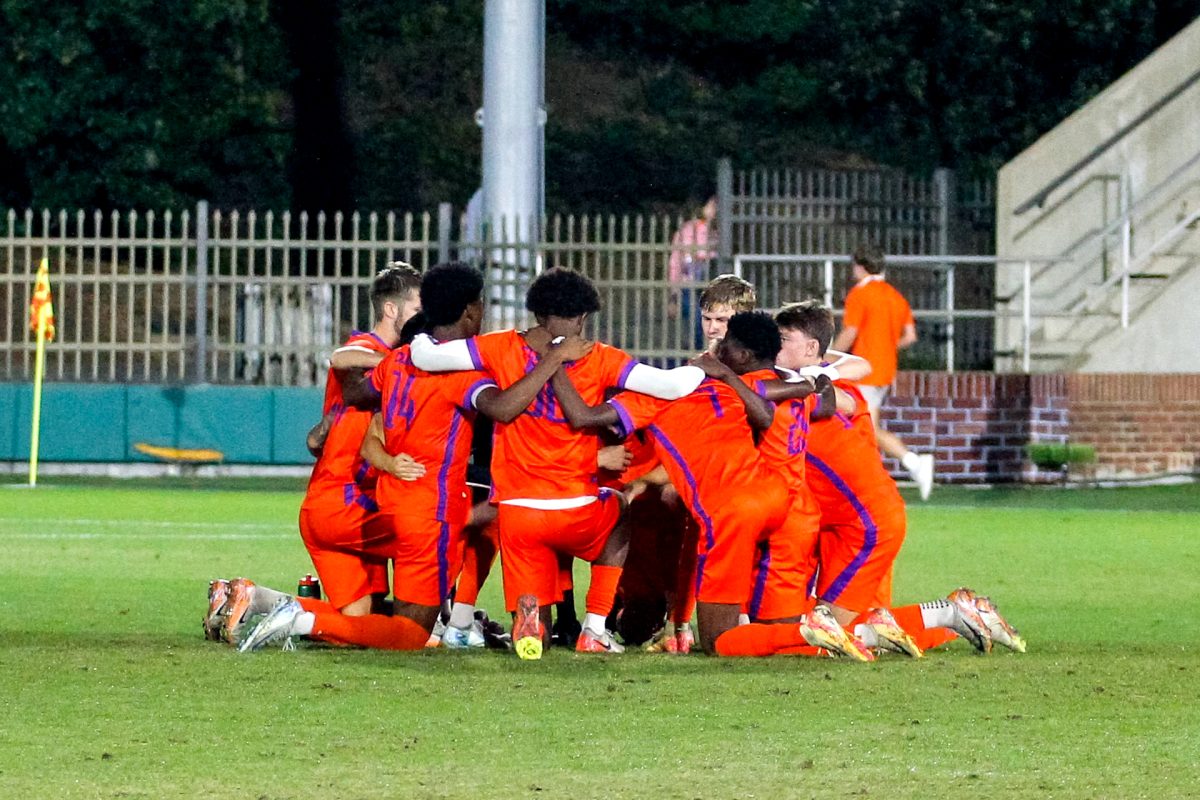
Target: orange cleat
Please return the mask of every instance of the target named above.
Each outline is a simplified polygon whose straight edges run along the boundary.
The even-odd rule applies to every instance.
[[[987,624],[981,616],[976,604],[977,598],[975,592],[968,588],[964,587],[952,591],[946,599],[954,606],[956,613],[956,621],[951,627],[954,631],[965,638],[978,650],[983,653],[990,653],[992,646],[992,639]]]
[[[869,626],[874,633],[880,649],[884,649],[905,654],[914,658],[921,658],[923,653],[911,636],[899,626],[894,617],[889,610],[882,608],[877,608],[870,611],[862,624]]]
[[[609,653],[614,654],[623,653],[625,648],[613,640],[611,632],[607,631],[598,636],[584,626],[576,642],[576,652],[583,653]]]
[[[837,621],[827,606],[822,604],[815,607],[800,625],[800,633],[808,644],[862,662],[869,662],[875,660],[874,656],[861,640],[847,633]]]
[[[223,640],[233,645],[237,645],[240,639],[242,624],[246,621],[250,614],[254,599],[255,585],[251,580],[244,578],[236,578],[229,582],[229,598],[225,606],[225,616],[223,624],[222,635]]]
[[[212,641],[221,641],[226,604],[229,598],[229,581],[222,579],[210,581],[208,592],[208,610],[203,620],[203,627],[206,639]]]
[[[523,660],[539,660],[542,656],[544,645],[544,627],[541,622],[539,606],[536,596],[526,593],[518,598],[517,607],[512,634],[515,652]]]

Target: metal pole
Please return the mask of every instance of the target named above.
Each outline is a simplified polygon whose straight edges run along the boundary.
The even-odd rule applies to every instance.
[[[833,310],[833,285],[834,281],[833,274],[833,263],[832,259],[827,259],[824,263],[824,302],[827,308]]]
[[[1030,261],[1025,261],[1023,275],[1023,343],[1022,352],[1023,372],[1027,374],[1030,372],[1031,362],[1030,348],[1031,342],[1031,295],[1032,267]]]
[[[1124,329],[1129,327],[1129,301],[1131,250],[1131,221],[1127,214],[1122,226],[1122,254],[1121,301],[1120,326]]]
[[[448,202],[441,202],[438,207],[438,227],[437,231],[438,251],[438,262],[443,264],[450,261],[450,248],[452,217],[452,205]]]
[[[207,300],[209,241],[209,205],[206,200],[197,201],[196,212],[196,230],[195,319],[194,369],[193,376],[193,383],[206,383],[208,346],[207,339]]]
[[[733,181],[731,159],[722,157],[718,162],[717,183],[717,203],[718,251],[720,268],[724,269],[731,261],[733,247],[733,228],[732,224],[733,202]]]
[[[946,349],[946,372],[954,373],[955,368],[955,269],[954,263],[949,263],[946,273],[946,299],[945,306],[947,314]]]

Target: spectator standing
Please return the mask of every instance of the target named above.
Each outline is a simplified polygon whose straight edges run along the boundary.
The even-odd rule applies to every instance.
[[[667,310],[668,319],[680,319],[684,348],[691,350],[699,349],[703,341],[700,328],[695,288],[685,288],[683,284],[708,280],[711,260],[715,257],[715,251],[717,198],[713,196],[708,198],[697,216],[683,223],[672,239],[672,249],[668,265],[669,290]]]

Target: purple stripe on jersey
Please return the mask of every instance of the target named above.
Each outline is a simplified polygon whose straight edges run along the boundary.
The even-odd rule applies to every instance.
[[[466,340],[466,345],[475,369],[483,371],[484,367],[474,336]]]
[[[865,528],[864,544],[851,562],[834,580],[820,599],[831,602],[836,601],[848,584],[867,561],[876,546],[877,540],[877,527],[869,512],[861,502],[854,492],[832,468],[820,459],[810,453],[806,456],[809,464],[817,468],[851,504]]]
[[[346,483],[343,488],[344,500],[344,505],[348,507],[354,503],[357,492],[357,486],[353,483]]]
[[[615,410],[618,416],[620,429],[619,435],[626,437],[632,434],[635,430],[633,420],[625,408],[615,398],[608,401],[610,406]]]
[[[840,411],[836,411],[834,417],[841,421],[846,429],[849,429],[853,427],[853,424],[850,418]]]
[[[476,393],[482,389],[490,386],[498,388],[496,383],[492,380],[488,378],[481,378],[473,383],[466,391],[460,404],[463,408],[470,409],[474,409],[473,400]]]
[[[627,380],[630,374],[638,362],[636,360],[630,359],[623,367],[619,374],[616,385],[619,389],[624,389]]]
[[[444,602],[449,596],[449,573],[448,552],[450,536],[450,525],[446,522],[441,522],[437,546],[438,574],[438,595],[440,600]]]
[[[385,351],[391,350],[392,348],[388,343],[375,333],[372,331],[366,334],[374,339],[383,347]]]
[[[694,509],[694,513],[704,532],[706,544],[706,554],[699,558],[697,570],[696,589],[698,594],[700,588],[707,554],[715,545],[715,534],[713,522],[707,511],[702,507],[696,480],[678,450],[664,433],[661,428],[652,424],[648,429],[654,434],[657,440],[680,468],[691,491]]]
[[[444,521],[448,502],[448,476],[457,440],[464,417],[459,410],[455,409],[447,439],[443,462],[439,470],[437,479],[438,493],[438,502],[436,514],[436,519]]]
[[[755,566],[757,572],[752,595],[749,606],[748,613],[751,620],[757,620],[765,590],[770,567],[771,557],[769,541],[765,541],[759,544],[760,555]]]

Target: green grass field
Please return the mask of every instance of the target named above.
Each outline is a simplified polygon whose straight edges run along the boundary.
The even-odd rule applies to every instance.
[[[896,573],[896,603],[932,599],[963,583],[991,594],[1029,640],[1029,653],[980,656],[958,641],[918,662],[888,656],[869,666],[824,659],[724,660],[662,656],[584,657],[556,650],[529,664],[496,652],[402,654],[316,648],[242,656],[203,640],[199,626],[208,578],[243,574],[285,589],[311,567],[294,528],[302,485],[285,481],[257,491],[221,484],[156,481],[132,483],[59,483],[32,490],[0,487],[0,704],[0,798],[148,798],[217,796],[263,798],[762,798],[853,797],[1184,798],[1200,793],[1200,658],[1200,489],[936,491],[934,503],[910,507],[910,535]],[[481,603],[498,610],[498,574]]]

